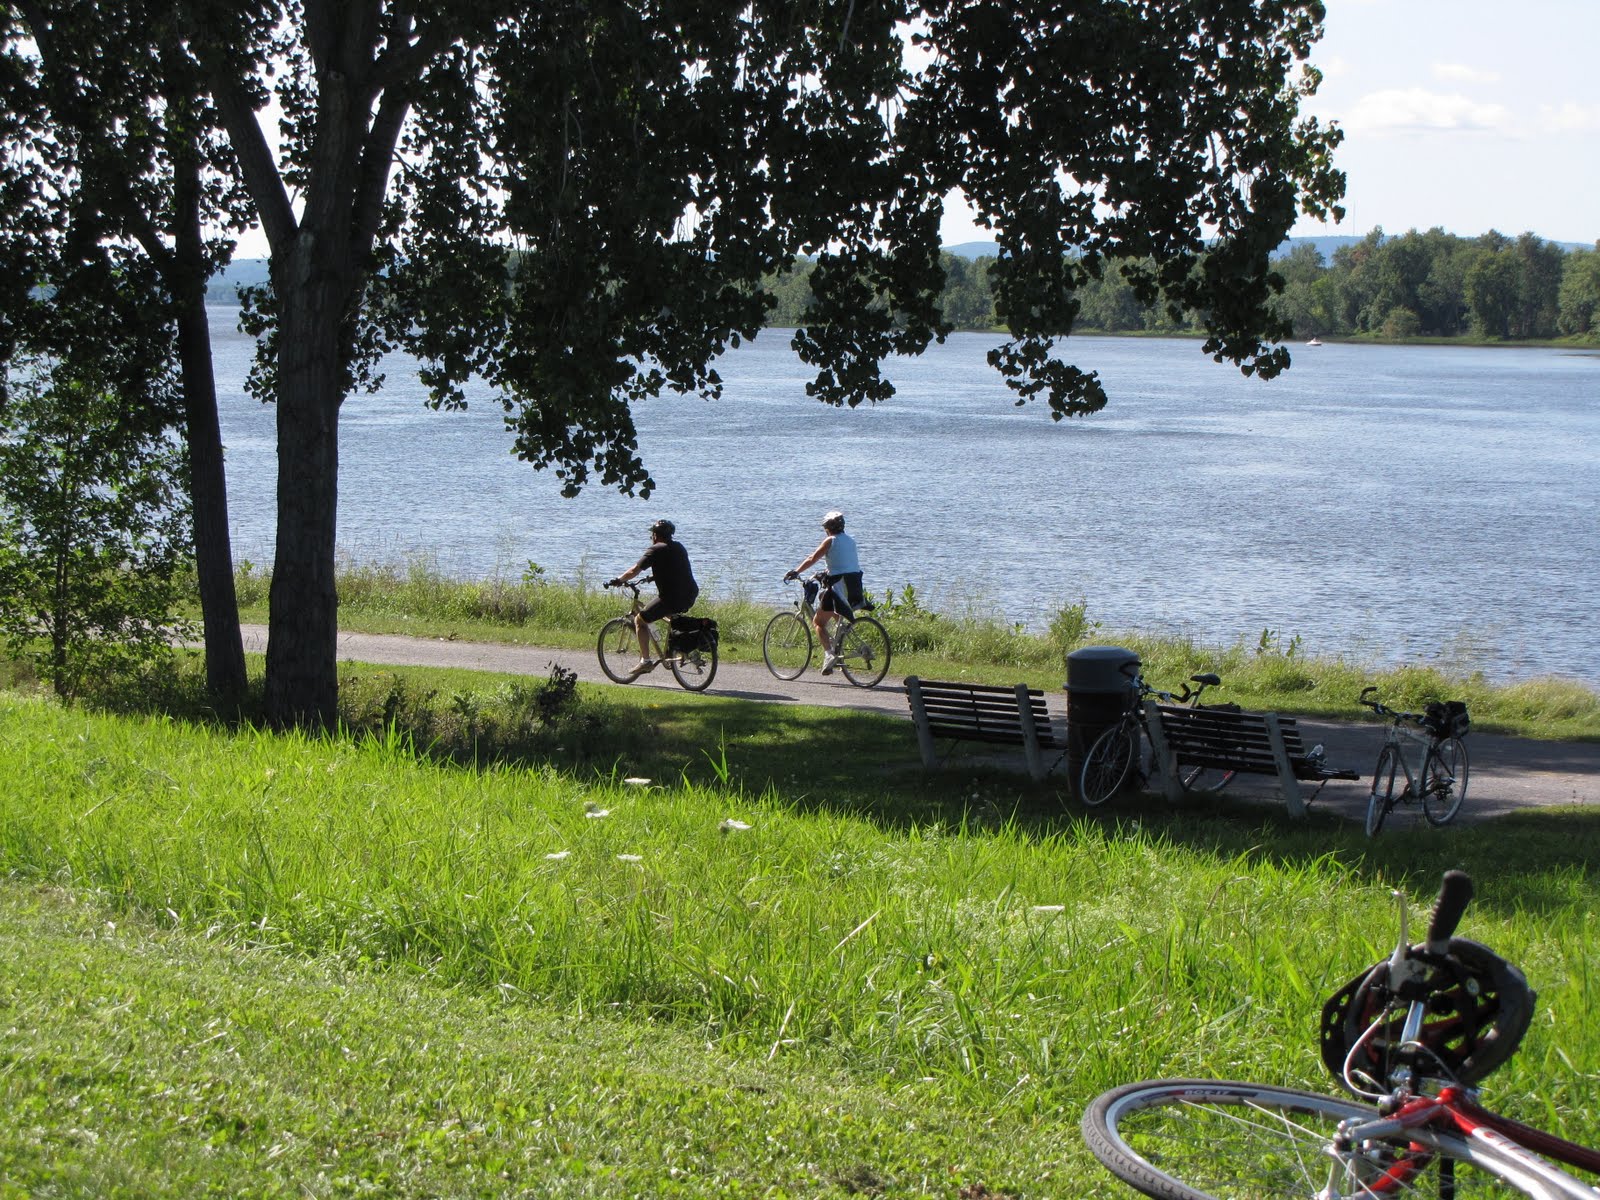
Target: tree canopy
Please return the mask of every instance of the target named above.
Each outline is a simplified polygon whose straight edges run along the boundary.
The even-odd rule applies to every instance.
[[[1143,301],[1200,317],[1207,353],[1268,377],[1287,365],[1268,258],[1299,214],[1333,215],[1344,184],[1330,157],[1340,135],[1299,113],[1318,78],[1304,63],[1324,15],[1318,0],[1146,0],[773,3],[694,0],[461,0],[442,6],[399,0],[193,0],[121,6],[114,21],[83,0],[0,4],[5,77],[23,85],[29,117],[0,126],[7,147],[4,204],[29,210],[42,230],[66,220],[61,196],[29,188],[29,168],[64,127],[87,146],[96,126],[158,130],[161,152],[133,168],[145,209],[167,202],[147,181],[190,179],[212,186],[211,210],[227,227],[245,205],[271,245],[271,286],[249,310],[266,346],[257,386],[278,405],[279,505],[268,653],[267,704],[279,720],[331,720],[336,693],[333,571],[340,401],[354,387],[375,385],[378,357],[396,347],[416,354],[435,404],[459,407],[474,375],[496,389],[519,457],[557,472],[572,493],[591,481],[647,494],[652,482],[638,452],[631,405],[666,392],[717,395],[716,355],[759,330],[774,300],[766,282],[808,254],[814,299],[793,346],[816,373],[807,392],[826,403],[854,405],[890,394],[878,364],[943,336],[938,230],[946,195],[963,194],[1003,248],[992,282],[998,315],[1012,335],[990,358],[1023,403],[1038,397],[1057,419],[1104,405],[1100,381],[1058,358],[1056,342],[1072,330],[1083,289],[1115,263]],[[37,88],[53,45],[72,63],[137,61],[126,108],[75,105],[66,89]],[[81,156],[73,206],[98,211],[133,162]],[[137,234],[126,225],[105,228],[105,242],[124,245]]]

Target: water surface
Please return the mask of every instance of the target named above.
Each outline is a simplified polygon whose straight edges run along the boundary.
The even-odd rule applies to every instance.
[[[638,410],[642,454],[658,486],[648,502],[593,489],[566,501],[555,477],[512,459],[499,408],[485,389],[465,413],[429,412],[408,360],[391,361],[383,394],[347,400],[342,417],[339,545],[362,561],[426,554],[454,575],[519,574],[530,560],[558,578],[604,579],[634,561],[656,516],[674,519],[707,590],[781,601],[780,575],[817,544],[821,514],[840,507],[860,544],[872,591],[910,584],[936,608],[957,612],[967,605],[1037,628],[1061,605],[1082,599],[1105,629],[1185,630],[1208,644],[1299,637],[1306,652],[1479,668],[1500,679],[1556,673],[1600,683],[1600,533],[1600,357],[1551,350],[1332,345],[1296,349],[1291,371],[1265,384],[1208,360],[1191,340],[1071,338],[1072,361],[1101,373],[1113,399],[1101,415],[1055,423],[1040,406],[1018,407],[983,359],[994,338],[960,333],[921,357],[889,364],[898,395],[880,407],[837,411],[804,397],[807,372],[772,330],[719,364],[727,388],[721,402],[668,397]],[[273,414],[242,394],[251,343],[233,330],[233,310],[212,309],[236,557],[271,562],[275,465]]]

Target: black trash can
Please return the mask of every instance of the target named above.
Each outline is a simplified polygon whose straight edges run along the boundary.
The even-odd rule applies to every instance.
[[[1132,679],[1142,663],[1134,651],[1117,646],[1088,646],[1072,651],[1067,657],[1067,751],[1068,777],[1075,790],[1087,751],[1105,729],[1115,724],[1135,700],[1137,695]]]

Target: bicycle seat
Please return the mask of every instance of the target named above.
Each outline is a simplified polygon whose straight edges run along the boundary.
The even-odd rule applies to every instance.
[[[1386,1081],[1395,1065],[1407,1064],[1423,1075],[1473,1085],[1511,1058],[1531,1022],[1535,995],[1520,970],[1478,942],[1451,937],[1445,955],[1429,955],[1421,944],[1411,947],[1412,957],[1428,965],[1426,1015],[1416,1047],[1402,1048],[1398,1043],[1406,1007],[1388,987],[1389,962],[1386,958],[1353,978],[1327,1001],[1322,1012],[1320,1040],[1323,1063],[1343,1087],[1345,1066],[1353,1047],[1362,1043],[1352,1065],[1376,1081]],[[1361,1041],[1375,1022],[1380,1024],[1369,1039]]]

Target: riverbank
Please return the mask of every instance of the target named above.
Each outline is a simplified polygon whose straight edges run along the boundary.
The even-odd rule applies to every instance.
[[[1481,673],[1424,665],[1386,667],[1351,656],[1309,655],[1297,638],[1264,633],[1253,643],[1209,644],[1190,636],[1107,629],[1079,602],[1061,606],[1043,631],[1032,632],[975,610],[954,616],[930,610],[910,589],[878,594],[877,614],[892,634],[895,678],[910,674],[998,683],[1022,682],[1054,692],[1064,687],[1067,655],[1084,644],[1124,645],[1138,655],[1153,685],[1175,690],[1195,672],[1216,672],[1225,680],[1219,697],[1251,708],[1345,721],[1365,716],[1356,699],[1364,687],[1375,684],[1391,706],[1416,711],[1431,699],[1460,699],[1468,704],[1477,730],[1537,739],[1600,741],[1600,692],[1578,681],[1549,677],[1494,684]],[[443,641],[555,647],[592,653],[598,627],[625,607],[616,594],[583,580],[558,583],[535,571],[520,579],[454,580],[420,559],[403,564],[342,564],[338,580],[341,628],[345,633],[392,634]],[[747,597],[705,599],[694,611],[718,620],[724,661],[760,663],[762,634],[775,609]],[[271,577],[247,567],[235,579],[245,621],[264,625]]]

